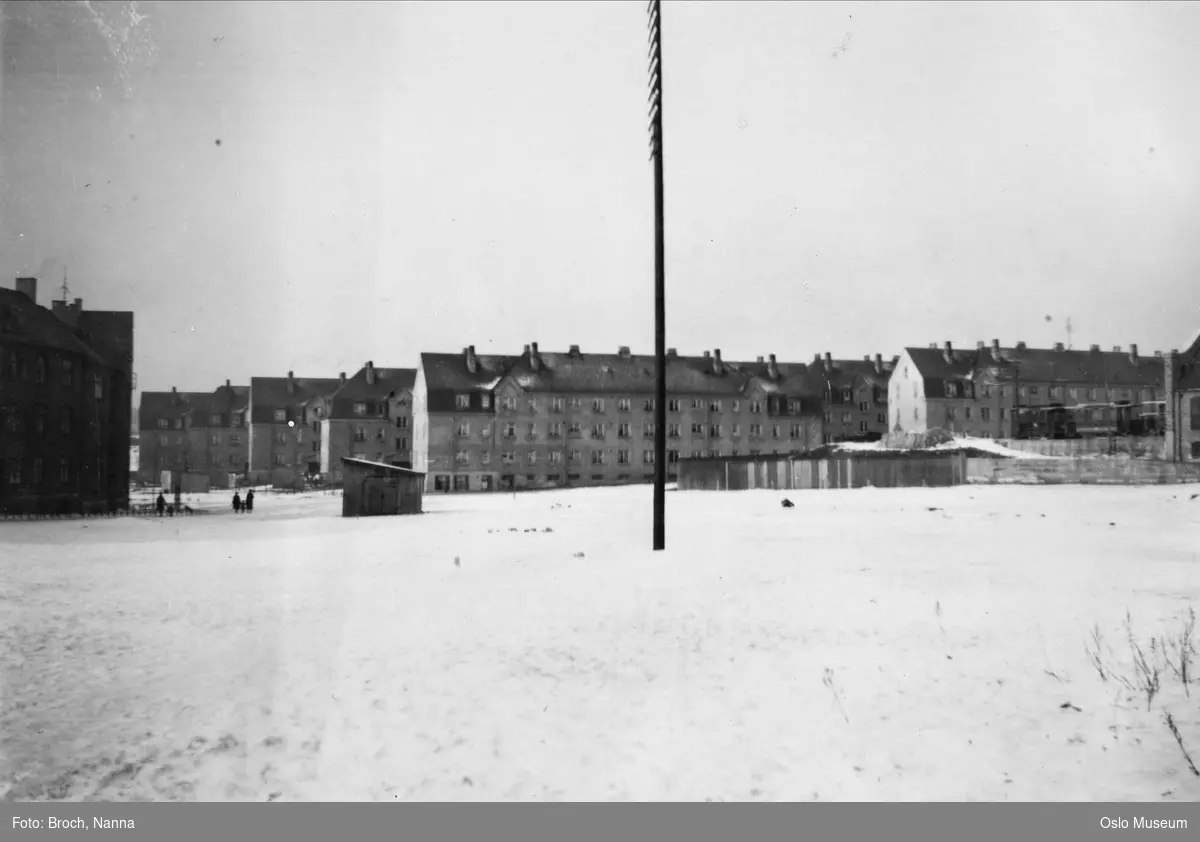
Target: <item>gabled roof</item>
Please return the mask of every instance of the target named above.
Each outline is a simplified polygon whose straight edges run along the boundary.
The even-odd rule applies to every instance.
[[[656,389],[656,365],[654,357],[648,355],[539,352],[512,356],[478,355],[476,372],[468,371],[464,354],[421,354],[421,364],[427,389],[431,391],[492,391],[507,378],[525,392],[564,394],[638,394],[653,395]],[[667,390],[672,394],[735,396],[745,394],[753,380],[773,384],[787,379],[791,390],[809,389],[805,365],[778,363],[780,378],[772,381],[766,377],[767,364],[721,361],[714,357],[684,357],[675,355],[667,358]]]
[[[1176,375],[1176,389],[1189,391],[1200,390],[1200,335],[1197,335],[1184,350],[1180,352],[1176,359],[1177,368]]]
[[[80,354],[93,363],[113,365],[85,343],[72,329],[50,311],[39,306],[23,293],[8,289],[0,288],[0,337],[7,341],[30,345],[50,350]]]
[[[825,359],[817,359],[812,363],[813,375],[833,388],[843,388],[861,382],[874,387],[887,387],[895,364],[895,359],[880,360],[881,371],[876,370],[875,360],[829,360],[831,368],[827,368]]]
[[[171,420],[191,415],[198,410],[206,411],[211,402],[212,394],[199,392],[159,392],[143,391],[141,395],[138,414],[141,429],[155,429],[157,419],[164,418]]]
[[[408,368],[386,368],[374,367],[375,383],[367,384],[367,370],[364,366],[328,397],[332,400],[344,401],[384,400],[392,394],[405,390],[411,391],[415,382],[416,370]]]
[[[1161,385],[1164,377],[1163,359],[1152,356],[1139,356],[1135,359],[1126,351],[1026,349],[1000,348],[1000,360],[995,359],[990,348],[963,350],[953,349],[949,361],[943,349],[925,348],[905,349],[923,378],[940,380],[982,377],[1004,380],[1018,379],[1044,383],[1075,383],[1122,386],[1146,386]]]
[[[294,388],[292,392],[288,391],[289,377],[251,377],[250,398],[254,407],[279,408],[300,405],[318,397],[326,397],[342,386],[339,378],[291,378]]]

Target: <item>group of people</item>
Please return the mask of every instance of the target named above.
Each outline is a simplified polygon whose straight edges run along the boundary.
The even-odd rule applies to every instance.
[[[166,514],[173,517],[174,513],[178,512],[182,513],[183,507],[180,491],[175,491],[174,505],[168,505],[163,491],[158,496],[156,502],[156,508],[158,516],[162,516]]]
[[[251,488],[243,501],[239,493],[235,491],[232,503],[233,509],[235,513],[251,513],[253,509],[254,497],[254,492]]]

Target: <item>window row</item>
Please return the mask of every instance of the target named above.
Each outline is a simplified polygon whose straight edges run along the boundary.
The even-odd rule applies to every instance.
[[[735,438],[743,435],[743,426],[739,424],[730,425],[693,423],[690,427],[690,436],[719,438],[728,435]],[[619,423],[615,425],[597,423],[588,426],[588,433],[592,439],[604,439],[615,426],[616,438],[629,439],[635,438],[633,425],[629,423]],[[578,422],[549,422],[544,433],[548,439],[584,436],[584,426]],[[774,438],[782,438],[785,427],[789,438],[801,438],[804,434],[804,424],[793,423],[789,425],[769,425],[770,435]],[[505,421],[501,426],[501,439],[518,439],[517,424]],[[540,426],[534,422],[525,426],[524,437],[528,440],[540,439],[542,435]],[[472,432],[472,423],[463,421],[456,425],[456,435],[460,438],[469,438]],[[672,423],[667,425],[667,437],[672,438],[682,438],[683,424]],[[656,426],[647,422],[639,427],[641,438],[654,438]],[[746,425],[747,434],[751,437],[763,437],[763,425],[755,423]],[[485,440],[490,439],[492,432],[491,424],[484,423],[479,430],[479,438]],[[886,421],[881,414],[880,421]]]
[[[651,398],[636,400],[624,397],[612,400],[604,398],[552,397],[549,401],[549,411],[560,414],[568,409],[577,410],[588,404],[593,412],[605,412],[610,405],[615,405],[617,412],[632,412],[634,406],[640,404],[644,412],[654,412],[657,400]],[[730,412],[741,413],[743,401],[739,399],[726,400],[722,399],[709,400],[697,398],[687,399],[668,399],[668,412],[679,412],[684,404],[689,405],[692,410],[722,412],[728,406]],[[499,409],[510,412],[518,411],[519,399],[514,396],[506,396],[497,402]],[[768,405],[764,400],[744,401],[751,414],[762,414]],[[459,410],[471,409],[471,394],[460,394],[455,396],[455,408]],[[528,411],[537,412],[545,405],[545,398],[527,398],[524,403]],[[801,408],[800,400],[789,400],[786,404],[789,412],[798,413]],[[485,394],[481,396],[481,408],[486,409],[491,408],[490,396]]]
[[[6,434],[17,435],[28,433],[37,436],[44,436],[52,429],[50,409],[44,406],[36,406],[23,411],[14,407],[0,408],[0,423]],[[56,411],[54,428],[61,435],[71,435],[75,428],[73,410],[69,408],[61,408]]]
[[[28,482],[34,486],[42,486],[47,479],[46,464],[44,457],[34,457],[30,459],[8,458],[5,463],[4,477],[7,484],[13,486],[19,486]],[[67,457],[62,457],[57,462],[57,475],[59,484],[66,484],[73,482],[73,474],[70,461]]]

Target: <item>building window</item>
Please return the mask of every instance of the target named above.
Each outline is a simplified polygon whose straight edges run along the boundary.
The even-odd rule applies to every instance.
[[[568,436],[578,436],[582,435],[580,422],[570,422],[568,426]]]
[[[548,436],[551,438],[561,438],[563,433],[563,426],[562,422],[551,422],[548,427]]]
[[[693,423],[691,426],[691,434],[694,436],[704,436],[704,425],[700,423]]]
[[[733,400],[731,406],[731,410],[734,414],[740,412],[740,400]]]
[[[488,409],[492,406],[492,402],[491,396],[487,394],[480,395],[480,398],[481,407],[484,409]]]
[[[458,425],[457,435],[461,437],[470,436],[470,426],[469,422],[463,422]]]
[[[468,395],[459,394],[455,396],[455,408],[458,410],[467,410],[470,406],[470,396]],[[357,404],[356,406],[356,412],[357,410]]]
[[[622,398],[617,401],[617,407],[619,412],[629,412],[631,407],[631,401],[627,398]]]
[[[532,397],[527,400],[527,408],[529,412],[535,414],[538,412],[539,406],[538,401]]]
[[[1190,415],[1190,428],[1193,430],[1200,430],[1200,396],[1196,397],[1191,397],[1189,401]]]
[[[551,452],[548,456],[548,460],[549,464],[553,465],[557,465],[561,464],[562,458],[561,452]]]
[[[719,438],[721,435],[721,425],[717,424],[709,425],[709,436]]]
[[[277,453],[273,455],[273,464],[277,466],[285,466],[288,464],[286,454]],[[356,455],[355,458],[362,458],[362,455]]]
[[[781,425],[772,425],[772,436],[777,439],[781,437]]]
[[[945,393],[947,397],[958,397],[958,383],[948,382],[945,385]]]
[[[677,399],[669,399],[668,404],[668,410],[672,412],[676,412],[680,411],[680,401]]]
[[[981,420],[986,421],[990,420],[990,407],[980,407],[980,416]]]
[[[761,437],[762,433],[762,429],[761,424],[749,424],[749,435],[752,437]]]
[[[535,465],[537,461],[537,451],[529,451],[527,454],[527,464],[531,465]]]
[[[643,464],[654,464],[655,460],[655,455],[654,451],[648,450],[643,452]]]
[[[1192,441],[1191,444],[1191,459],[1200,459],[1200,441]]]
[[[631,451],[627,450],[617,450],[617,460],[618,464],[629,464]]]
[[[972,419],[972,409],[969,405],[964,408],[964,419],[968,421]]]
[[[617,434],[619,438],[630,438],[631,436],[629,423],[618,424],[618,432]]]
[[[673,438],[679,438],[681,435],[681,425],[678,423],[668,424],[668,437]]]
[[[606,426],[602,423],[592,425],[591,436],[594,439],[603,439],[606,435]]]
[[[595,412],[604,412],[605,408],[605,403],[604,399],[600,398],[595,398],[592,402],[592,410]]]
[[[753,414],[761,414],[763,405],[761,401],[756,400],[750,402],[750,412]]]
[[[169,429],[169,423],[167,419],[160,418],[157,422],[158,429]]]
[[[680,460],[680,455],[678,450],[671,449],[667,451],[667,459],[668,463],[678,463]]]
[[[505,465],[511,465],[515,463],[515,451],[506,451],[502,453],[502,463]]]
[[[842,390],[842,403],[850,403],[853,398],[852,391],[849,387]]]
[[[649,412],[653,412],[655,409],[655,399],[646,399],[644,402],[644,411]]]
[[[579,463],[581,460],[581,451],[577,449],[569,451],[569,461],[573,463]]]
[[[710,402],[709,407],[709,412],[721,412],[722,408],[722,402],[719,400],[715,400]]]
[[[868,430],[868,425],[866,421],[861,421],[859,425],[859,433],[866,433]]]
[[[74,367],[72,361],[68,360],[62,360],[62,384],[68,387],[73,386],[74,380]]]
[[[593,450],[591,453],[591,464],[596,465],[601,465],[605,464],[605,452],[601,450]]]
[[[736,438],[736,437],[740,436],[740,425],[734,424],[731,429],[731,436]]]
[[[59,482],[65,484],[71,482],[71,477],[70,464],[68,458],[62,457],[59,461]]]
[[[409,416],[401,416],[395,418],[395,426],[399,429],[408,429],[409,425]]]
[[[210,437],[210,445],[215,446],[219,446],[221,442],[220,435],[218,434],[212,434]]]
[[[792,439],[797,439],[802,438],[803,434],[802,424],[790,424],[789,437]],[[866,422],[862,422],[863,428],[865,431]]]
[[[367,403],[358,402],[353,404],[353,414],[360,416],[366,415],[367,411]]]
[[[563,398],[555,397],[551,399],[551,412],[558,413],[563,412],[564,406]]]
[[[490,464],[491,455],[491,451],[483,450],[480,455],[480,460],[481,464],[486,465]]]
[[[848,412],[843,412],[841,416],[841,424],[847,424],[851,423],[852,417],[852,413]]]
[[[435,491],[448,491],[450,487],[450,479],[449,475],[439,474],[434,477],[434,485]]]
[[[956,420],[956,409],[953,407],[945,407],[945,416],[947,421],[952,422]]]
[[[455,459],[457,464],[464,465],[468,463],[469,459],[469,455],[467,451],[463,450],[456,451]]]
[[[12,485],[19,485],[22,480],[22,475],[21,460],[14,458],[7,459],[5,474],[8,483]]]
[[[882,424],[886,424],[886,413],[877,413],[877,423]]]
[[[538,434],[537,433],[537,425],[533,423],[529,423],[527,427],[527,439],[536,439]]]
[[[515,424],[511,422],[505,422],[503,429],[503,437],[508,438],[515,438],[516,434],[515,429]]]
[[[869,402],[865,401],[860,401],[858,405],[860,412],[867,412],[869,409]]]

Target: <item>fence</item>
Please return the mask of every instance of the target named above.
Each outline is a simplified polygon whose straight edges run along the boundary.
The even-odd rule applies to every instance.
[[[1143,459],[1167,460],[1167,443],[1163,436],[1130,437],[1126,436],[1110,437],[1105,435],[1091,438],[1069,439],[1006,439],[999,442],[1009,449],[1041,455],[1059,457],[1123,455]]]
[[[1057,459],[1010,459],[970,458],[967,465],[968,482],[975,484],[1105,484],[1138,485],[1200,482],[1200,464],[1174,463],[1148,459],[1122,458],[1107,459],[1093,458]]]
[[[894,453],[830,455],[817,458],[801,455],[790,457],[739,457],[680,460],[677,485],[680,490],[744,490],[759,489],[782,490],[908,487],[940,487],[964,484],[967,480],[967,456],[963,453],[950,451],[942,453]]]

